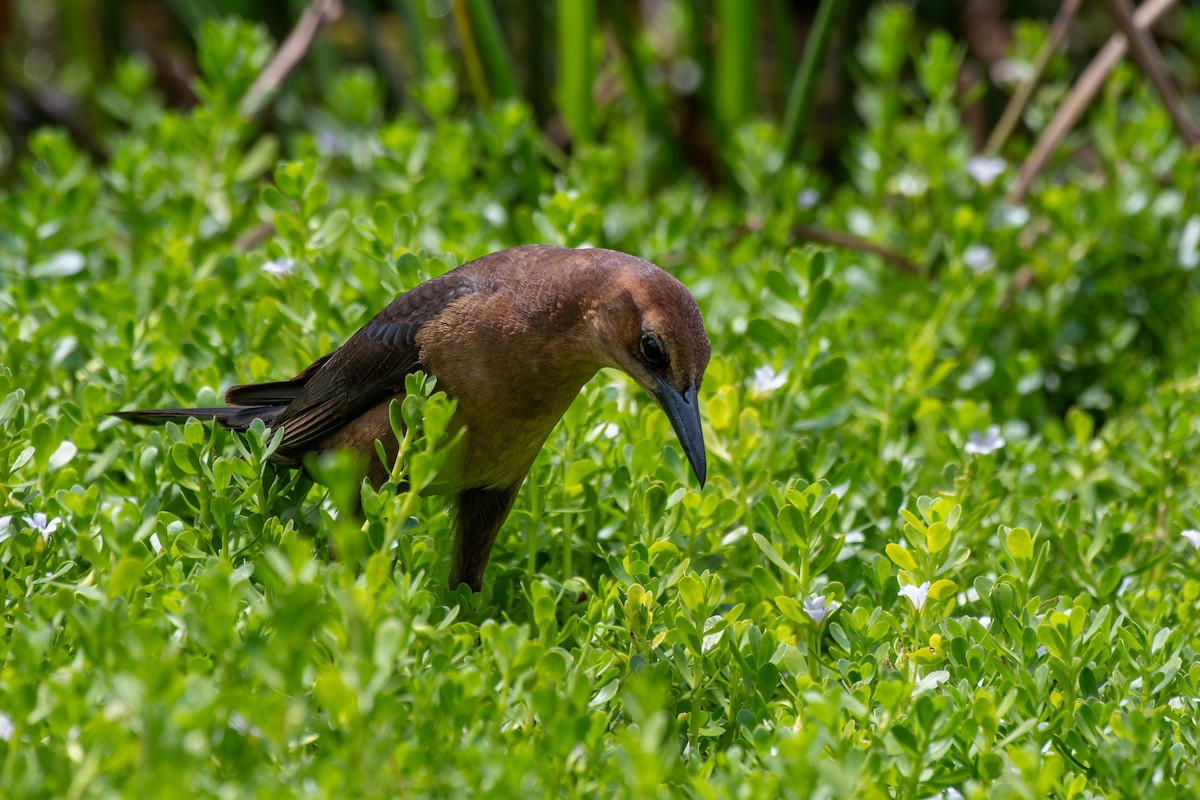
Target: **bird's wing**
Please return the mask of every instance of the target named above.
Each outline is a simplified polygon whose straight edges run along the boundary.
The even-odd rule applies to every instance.
[[[279,453],[285,457],[296,458],[367,411],[403,391],[405,376],[421,368],[416,334],[456,299],[476,290],[476,284],[460,269],[421,284],[398,298],[358,331],[340,348],[325,358],[309,376],[304,373],[296,379],[305,378],[303,386],[274,422],[285,430]]]
[[[227,391],[224,398],[227,405],[236,406],[286,405],[295,400],[308,382],[330,358],[332,353],[324,356],[314,362],[294,378],[289,380],[232,386]]]

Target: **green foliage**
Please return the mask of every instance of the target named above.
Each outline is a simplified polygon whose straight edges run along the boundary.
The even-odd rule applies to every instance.
[[[1198,791],[1199,497],[1191,465],[1200,460],[1197,304],[1195,159],[1171,140],[1153,94],[1122,71],[1088,132],[1100,174],[1064,159],[1023,208],[1004,205],[1002,183],[979,179],[952,91],[960,51],[937,35],[913,59],[906,15],[890,5],[870,18],[859,63],[875,79],[854,100],[871,125],[845,147],[850,184],[798,205],[814,177],[777,156],[778,129],[748,124],[728,144],[743,202],[687,180],[652,190],[635,122],[575,151],[560,171],[528,157],[541,146],[527,106],[502,102],[473,117],[455,113],[444,52],[425,49],[427,118],[378,116],[370,74],[344,73],[336,123],[319,113],[271,134],[241,120],[235,107],[267,45],[263,32],[237,23],[205,26],[204,103],[187,114],[163,111],[138,60],[125,63],[98,97],[136,112],[100,168],[56,130],[35,134],[15,185],[0,195],[0,456],[0,787],[15,797],[229,795],[239,796],[616,795],[935,797],[1179,797]],[[715,352],[702,392],[711,484],[696,492],[667,420],[631,382],[605,372],[583,391],[537,461],[495,550],[481,597],[446,590],[451,525],[441,503],[413,491],[438,479],[454,404],[422,375],[391,413],[402,451],[382,492],[354,484],[337,455],[290,473],[266,463],[279,436],[258,425],[239,438],[198,422],[139,429],[104,416],[117,407],[215,404],[222,386],[292,375],[340,343],[396,294],[471,257],[530,240],[615,247],[667,265],[696,293]],[[923,277],[905,278],[869,255],[794,246],[789,229],[798,220],[847,228],[922,255]],[[732,236],[748,211],[762,230]]]

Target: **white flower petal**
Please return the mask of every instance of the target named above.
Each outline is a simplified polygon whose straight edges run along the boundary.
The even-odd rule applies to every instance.
[[[288,258],[280,258],[268,262],[262,266],[263,271],[278,277],[285,277],[291,274],[296,268],[296,263],[294,259]]]
[[[976,182],[985,187],[991,185],[1005,170],[1007,166],[1003,159],[996,157],[973,156],[968,161],[966,165],[967,172]]]
[[[769,364],[755,369],[752,385],[752,391],[757,394],[769,394],[786,385],[788,379],[786,372],[779,373]]]
[[[820,595],[813,595],[803,600],[803,609],[815,625],[820,625],[823,621],[838,605],[837,603],[829,603],[825,597]]]
[[[900,595],[906,597],[917,611],[921,611],[928,596],[931,583],[928,580],[919,585],[909,584],[900,587],[899,592]]]
[[[986,271],[994,265],[994,258],[991,249],[985,245],[979,244],[972,244],[963,252],[963,261],[972,271],[978,274]]]
[[[48,540],[51,534],[57,530],[61,521],[61,517],[55,517],[49,520],[44,512],[36,512],[29,516],[23,516],[22,518],[29,528],[41,534],[44,540]]]
[[[965,454],[984,455],[992,453],[1004,447],[1006,442],[1001,432],[1001,428],[997,423],[989,426],[985,432],[973,431],[968,436],[968,440],[964,448]]]

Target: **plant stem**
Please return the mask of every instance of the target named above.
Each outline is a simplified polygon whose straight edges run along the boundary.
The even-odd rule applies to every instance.
[[[783,138],[783,157],[790,159],[795,155],[802,129],[807,129],[816,88],[818,68],[823,59],[842,9],[848,4],[844,0],[822,0],[802,56],[801,62],[790,90],[784,119]]]
[[[595,71],[593,42],[596,23],[596,0],[557,0],[557,21],[559,56],[559,103],[562,115],[575,143],[589,141],[593,138],[592,103],[592,89]]]
[[[715,107],[722,130],[727,135],[747,119],[752,108],[752,78],[755,26],[757,3],[752,0],[717,0],[715,5],[718,33],[715,54]]]

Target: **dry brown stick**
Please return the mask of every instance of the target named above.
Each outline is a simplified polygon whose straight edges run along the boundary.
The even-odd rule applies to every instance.
[[[1000,152],[1009,137],[1015,129],[1025,109],[1043,80],[1051,59],[1061,48],[1069,31],[1070,25],[1083,0],[1064,0],[1049,29],[1046,42],[1036,57],[1032,76],[1018,87],[1010,99],[999,121],[985,145],[984,154],[988,156],[995,156]]]
[[[794,224],[791,229],[793,237],[807,241],[866,252],[880,257],[897,267],[902,272],[910,276],[919,276],[920,272],[917,266],[904,256],[895,251],[866,239],[847,232],[825,230],[802,224]],[[734,228],[725,244],[727,251],[748,234],[762,229],[762,221],[757,219],[748,219],[746,222]]]
[[[267,99],[305,55],[323,26],[338,19],[342,12],[341,0],[311,0],[294,27],[239,102],[239,113],[244,117],[253,117],[262,107]]]
[[[825,230],[801,224],[792,225],[791,233],[797,238],[809,241],[866,252],[880,257],[892,264],[902,272],[910,276],[917,276],[921,273],[917,266],[904,256],[895,251],[866,239],[847,232]]]
[[[1129,43],[1129,49],[1135,62],[1154,86],[1182,137],[1193,147],[1200,141],[1196,128],[1183,109],[1176,92],[1170,80],[1161,54],[1151,35],[1145,30],[1134,25],[1132,19],[1133,8],[1130,0],[1107,0],[1109,11]]]
[[[1017,179],[1008,196],[1009,203],[1018,204],[1024,200],[1035,177],[1090,104],[1107,77],[1126,52],[1127,40],[1123,34],[1117,33],[1110,38],[1078,79],[1048,125],[1041,134],[1018,174]],[[1132,21],[1138,28],[1147,29],[1175,4],[1176,0],[1146,0],[1133,14]]]
[[[260,111],[266,100],[277,88],[308,51],[320,30],[326,24],[337,20],[343,11],[341,0],[312,0],[302,13],[295,26],[261,71],[239,102],[239,113],[248,119]],[[273,222],[265,221],[236,240],[235,248],[242,253],[252,250],[274,234]]]
[[[269,221],[265,221],[260,223],[257,227],[243,234],[235,243],[235,248],[240,252],[248,252],[261,244],[269,238],[275,233],[273,222]]]

